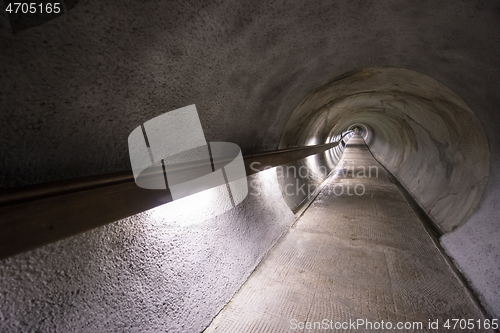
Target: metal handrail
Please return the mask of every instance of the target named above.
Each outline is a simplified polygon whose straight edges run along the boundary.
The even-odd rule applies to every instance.
[[[169,202],[173,200],[169,190],[149,190],[141,188],[136,185],[131,170],[103,175],[87,177],[24,187],[16,189],[4,190],[0,195],[0,259],[4,258],[102,226]],[[337,146],[347,133],[342,138],[335,142],[321,145],[289,148],[244,155],[244,163],[248,176],[275,166],[282,165],[315,154],[320,153]]]

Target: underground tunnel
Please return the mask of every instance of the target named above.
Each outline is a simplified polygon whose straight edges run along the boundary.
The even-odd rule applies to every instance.
[[[415,3],[407,2],[248,2],[107,2],[81,1],[50,21],[18,32],[2,6],[1,22],[0,161],[0,222],[3,228],[0,245],[0,332],[251,332],[370,331],[384,320],[388,331],[447,331],[446,322],[469,325],[469,331],[494,331],[500,315],[500,277],[498,211],[500,153],[498,105],[499,6],[495,1]],[[169,191],[140,189],[134,182],[127,144],[129,133],[149,120],[195,103],[206,142],[233,142],[240,147],[247,174],[248,196],[231,208],[219,187],[174,200]],[[356,329],[341,324],[364,320]],[[438,330],[429,326],[438,320]]]

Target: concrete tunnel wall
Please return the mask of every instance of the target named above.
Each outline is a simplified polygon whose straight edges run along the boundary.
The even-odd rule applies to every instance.
[[[329,142],[336,142],[340,141],[340,144],[333,148],[322,153],[314,155],[280,166],[276,168],[276,174],[283,197],[288,206],[292,211],[297,212],[303,208],[315,195],[321,189],[321,185],[334,169],[342,156],[343,152],[345,148],[345,144],[354,133],[347,132],[340,135],[330,138]],[[307,145],[325,143],[318,140],[313,134],[309,139]]]
[[[211,190],[190,196],[100,228],[0,261],[0,332],[201,332],[237,291],[270,248],[295,221],[295,217],[283,200],[274,168],[249,177],[249,196],[236,208],[218,216],[213,208],[219,196]]]
[[[462,100],[441,84],[427,76],[407,70],[389,68],[368,69],[345,75],[317,89],[302,101],[291,116],[282,136],[280,147],[285,148],[291,145],[305,145],[313,139],[323,143],[346,132],[356,123],[366,124],[362,134],[376,158],[394,174],[444,232],[448,232],[463,224],[470,216],[478,204],[487,182],[489,171],[489,148],[483,128],[473,113]]]
[[[0,123],[0,188],[6,188],[130,169],[126,142],[128,134],[139,124],[167,111],[196,103],[207,141],[236,142],[246,154],[276,148],[290,116],[303,98],[342,73],[376,66],[406,68],[436,79],[462,99],[483,125],[490,151],[490,176],[480,202],[466,223],[442,237],[441,242],[474,287],[489,312],[500,317],[500,282],[498,210],[500,190],[499,89],[500,8],[497,1],[448,1],[383,3],[378,1],[296,1],[290,3],[214,1],[201,4],[195,1],[131,2],[112,0],[104,2],[82,1],[67,14],[45,24],[11,36],[2,8],[0,42]],[[199,227],[155,229],[155,220],[148,212],[0,262],[1,290],[0,320],[7,327],[41,328],[80,331],[87,329],[146,331],[162,326],[173,331],[194,331],[204,326],[244,280],[253,266],[294,219],[276,188],[235,213],[216,217]],[[244,252],[231,246],[220,252],[216,249],[228,239],[247,240]],[[239,253],[215,269],[211,264],[226,257],[231,251]],[[202,245],[205,239],[220,239],[221,243]],[[197,259],[200,252],[206,255],[206,264]],[[216,280],[224,270],[228,279]],[[185,234],[193,234],[191,242]]]
[[[475,219],[453,233],[449,233],[468,221],[471,216],[485,216],[478,206],[488,182],[490,165],[490,149],[483,127],[471,109],[456,95],[446,87],[432,78],[413,71],[393,68],[371,68],[344,74],[316,89],[301,101],[291,116],[284,130],[280,144],[282,148],[295,145],[305,145],[312,140],[323,143],[349,130],[358,127],[372,153],[402,184],[433,220],[444,235],[441,239],[442,245],[455,262],[490,313],[498,313],[499,303],[500,277],[499,264],[494,262],[497,254],[473,253],[479,249],[478,244],[465,248],[459,244],[470,243],[469,235],[476,233],[493,221],[489,218],[480,222]],[[317,171],[320,165],[331,171],[331,159],[318,157],[315,166],[302,160],[290,164],[297,168],[305,166]],[[304,199],[303,195],[295,193],[284,197],[290,206]],[[490,249],[494,249],[496,243],[494,238],[481,232]],[[308,186],[321,183],[309,177],[299,180]],[[279,180],[282,186],[288,183],[294,184],[296,178]],[[478,266],[470,257],[488,263],[484,266]],[[492,223],[488,229],[496,236],[497,230]],[[495,221],[495,212],[491,215]]]

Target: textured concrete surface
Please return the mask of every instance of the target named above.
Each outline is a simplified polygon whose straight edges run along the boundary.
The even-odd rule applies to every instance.
[[[328,141],[333,136],[337,136],[351,128],[353,123],[361,123],[361,132],[375,157],[396,176],[444,232],[449,232],[466,221],[478,204],[488,179],[490,154],[483,128],[473,113],[458,96],[430,77],[412,71],[390,68],[372,68],[350,74],[316,89],[302,101],[291,116],[282,136],[280,146],[303,145],[313,138],[321,142]]]
[[[288,230],[295,218],[283,201],[274,169],[249,177],[252,194],[234,210],[216,217],[206,216],[210,211],[199,209],[206,199],[214,199],[213,195],[198,194],[176,202],[177,208],[169,204],[33,251],[0,261],[0,332],[180,332],[200,332],[231,298],[266,253],[281,235]]]
[[[195,103],[198,108],[207,140],[235,142],[246,152],[277,148],[282,130],[292,111],[307,93],[346,71],[379,65],[414,69],[442,82],[460,96],[476,112],[482,112],[480,119],[491,127],[496,123],[492,107],[498,104],[494,89],[499,71],[494,50],[498,44],[498,5],[497,1],[473,2],[454,2],[440,1],[417,5],[409,1],[387,5],[379,2],[349,1],[334,3],[330,1],[281,3],[217,1],[127,2],[115,1],[82,1],[66,15],[42,25],[19,33],[0,51],[1,93],[1,186],[5,187],[129,169],[126,139],[131,130],[145,121],[166,111]]]
[[[349,71],[378,66],[406,68],[428,75],[444,84],[468,105],[484,128],[491,156],[490,177],[481,201],[467,223],[443,238],[443,244],[475,288],[488,310],[500,317],[500,280],[498,211],[500,194],[499,87],[500,9],[498,1],[372,1],[296,1],[290,2],[178,1],[160,2],[104,1],[84,0],[66,15],[41,26],[11,36],[4,17],[0,15],[0,188],[6,188],[54,180],[130,169],[126,144],[128,134],[136,126],[166,111],[195,103],[198,108],[207,141],[235,142],[247,153],[276,148],[289,117],[305,96],[330,80]],[[359,118],[345,119],[354,122],[364,122]]]
[[[305,144],[311,140],[325,141],[357,126],[369,145],[372,152],[399,180],[444,233],[451,231],[464,224],[470,217],[474,217],[466,226],[443,238],[443,246],[476,291],[489,312],[498,316],[500,312],[500,269],[497,220],[496,216],[497,196],[487,196],[497,184],[494,164],[490,175],[490,154],[491,142],[487,141],[483,128],[472,110],[456,95],[437,81],[424,75],[406,70],[386,68],[372,68],[347,74],[317,89],[302,101],[291,116],[281,138],[280,147]],[[486,190],[484,201],[490,205],[478,205]],[[293,162],[298,168],[304,161]]]
[[[397,332],[425,332],[446,331],[443,325],[449,318],[484,320],[485,318],[472,300],[469,293],[448,265],[445,259],[395,185],[390,181],[385,172],[371,155],[361,137],[357,136],[350,140],[343,157],[333,175],[315,200],[293,227],[269,253],[227,306],[204,332],[368,332],[372,331]],[[360,319],[372,322],[392,322],[394,328],[378,330],[363,326],[359,328],[329,329],[306,329],[297,327],[298,322],[321,322],[325,319],[335,322],[356,321]],[[364,184],[366,191],[363,195],[333,195],[329,192],[349,185]],[[357,175],[370,166],[379,166],[379,177],[358,178]],[[396,329],[397,322],[422,322],[422,329]],[[439,330],[428,329],[429,320],[440,322]],[[486,331],[477,329],[467,330],[473,332]],[[342,170],[350,171],[343,175]]]
[[[331,149],[320,154],[313,155],[278,167],[277,172],[278,181],[285,201],[292,211],[297,211],[301,209],[315,193],[322,183],[328,176],[338,163],[344,151],[345,145],[341,144]],[[314,138],[304,145],[318,144],[319,140]],[[329,142],[340,140],[340,136],[334,136]],[[344,138],[347,142],[353,132],[347,134]]]

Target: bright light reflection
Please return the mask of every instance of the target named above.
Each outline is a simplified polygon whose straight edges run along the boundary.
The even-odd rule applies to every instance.
[[[306,157],[306,163],[309,169],[316,173],[319,172],[320,168],[319,162],[319,158],[318,154],[314,154],[316,155],[311,155]]]
[[[307,146],[313,145],[317,145],[317,139],[318,138],[314,137],[310,139],[309,139],[306,145]]]
[[[277,181],[277,175],[276,171],[277,167],[272,167],[274,168],[267,169],[256,174],[256,179],[260,180],[259,181],[265,188],[270,190],[276,185]]]

